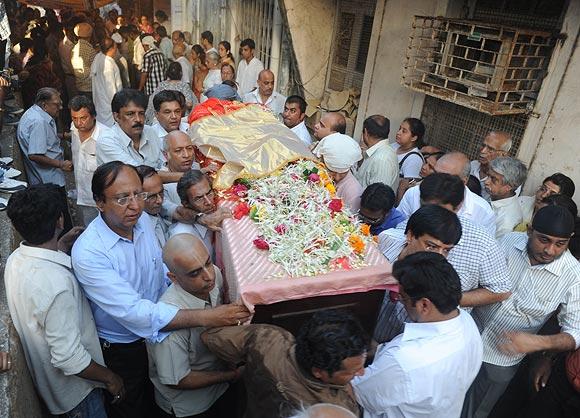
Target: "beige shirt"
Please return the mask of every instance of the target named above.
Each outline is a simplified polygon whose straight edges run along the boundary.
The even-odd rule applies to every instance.
[[[9,309],[15,327],[20,337],[28,366],[37,390],[45,402],[51,414],[55,415],[64,414],[78,405],[93,389],[103,386],[98,383],[75,376],[86,368],[90,363],[91,359],[100,364],[104,365],[94,320],[88,303],[71,270],[71,258],[64,253],[20,244],[7,260],[4,278]]]
[[[168,413],[173,410],[177,417],[196,415],[208,410],[218,398],[226,391],[228,384],[224,383],[217,384],[193,390],[182,390],[171,388],[166,385],[177,385],[191,370],[202,371],[212,371],[227,370],[225,364],[216,357],[202,342],[200,336],[206,328],[196,327],[174,331],[160,343],[147,345],[149,357],[149,376],[155,387],[155,399],[158,406]],[[222,305],[221,291],[222,277],[218,268],[214,266],[216,274],[216,283],[210,294],[210,301],[207,302],[188,293],[175,283],[171,285],[160,299],[160,301],[185,309],[207,309]]]
[[[399,179],[399,169],[397,156],[395,152],[385,139],[370,147],[363,153],[364,159],[356,174],[356,177],[364,189],[374,183],[381,182],[389,186],[396,192],[398,187]]]

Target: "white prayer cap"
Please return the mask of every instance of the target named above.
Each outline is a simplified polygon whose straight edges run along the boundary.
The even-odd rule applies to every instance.
[[[317,149],[319,155],[324,158],[324,162],[328,169],[337,173],[345,173],[356,163],[362,158],[362,153],[359,145],[352,137],[339,133],[335,133],[323,138]]]
[[[142,45],[144,46],[146,45],[152,47],[150,46],[154,46],[155,40],[152,36],[145,36],[141,41]]]
[[[113,33],[111,36],[111,38],[114,42],[118,44],[123,42],[123,40],[122,36],[118,33]]]

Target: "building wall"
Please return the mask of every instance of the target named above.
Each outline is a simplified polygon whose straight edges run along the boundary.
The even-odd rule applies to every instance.
[[[324,93],[327,72],[333,37],[333,32],[336,10],[336,0],[320,0],[316,1],[306,0],[280,0],[283,18],[288,26],[290,37],[297,63],[301,81],[306,99],[316,98],[321,99]]]

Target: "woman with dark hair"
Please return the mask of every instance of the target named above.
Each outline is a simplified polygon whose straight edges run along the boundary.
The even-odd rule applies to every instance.
[[[209,71],[209,70],[205,63],[206,61],[205,51],[204,51],[202,45],[197,44],[192,46],[192,47],[189,59],[192,64],[194,71],[193,84],[192,82],[193,91],[199,101],[201,95],[203,91],[203,83]]]
[[[153,99],[156,94],[164,90],[175,90],[180,92],[186,97],[186,109],[185,116],[187,116],[194,105],[198,104],[199,102],[188,83],[186,83],[181,80],[182,76],[182,68],[180,62],[172,62],[167,69],[166,74],[167,79],[161,82],[149,97],[149,103],[146,112],[146,123],[151,124],[155,123],[155,112],[153,104]]]
[[[425,127],[421,120],[414,118],[406,118],[401,124],[396,135],[396,143],[392,144],[398,158],[400,174],[400,178],[419,178],[420,171],[424,163],[424,159],[419,150],[424,145],[422,141],[425,131]]]
[[[220,58],[220,63],[222,66],[227,64],[234,68],[235,68],[235,60],[233,55],[231,52],[231,44],[227,41],[221,41],[218,46],[218,51]]]

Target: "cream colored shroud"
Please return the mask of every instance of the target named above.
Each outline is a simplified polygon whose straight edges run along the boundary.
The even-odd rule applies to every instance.
[[[206,157],[224,163],[214,179],[213,187],[220,190],[229,188],[237,178],[251,179],[266,176],[283,167],[290,162],[300,159],[316,159],[305,144],[288,128],[276,119],[272,113],[257,105],[250,105],[223,115],[207,116],[192,123],[188,132],[194,144]]]

